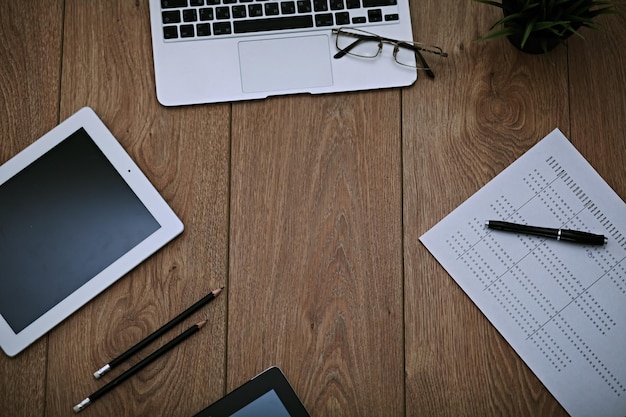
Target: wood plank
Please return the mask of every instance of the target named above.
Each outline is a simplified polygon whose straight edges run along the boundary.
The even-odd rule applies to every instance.
[[[624,175],[624,155],[626,155],[626,73],[626,52],[624,48],[626,41],[626,15],[600,16],[601,29],[597,31],[585,30],[581,32],[585,40],[574,37],[569,41],[570,90],[572,119],[571,140],[580,151],[622,199],[626,199],[626,175]],[[622,9],[626,11],[626,1],[621,1]]]
[[[232,105],[232,165],[230,155],[231,105],[162,108],[155,100],[147,2],[59,2],[6,2],[0,6],[0,61],[0,123],[5,134],[0,142],[0,164],[85,104],[93,107],[184,221],[184,234],[15,359],[0,355],[0,403],[6,416],[69,416],[73,405],[107,381],[93,381],[90,373],[215,287],[228,283],[226,294],[164,338],[163,342],[204,316],[210,319],[208,328],[91,407],[90,415],[191,415],[270,365],[281,366],[313,415],[352,416],[480,416],[567,415],[491,325],[417,240],[422,234],[555,127],[559,126],[621,197],[626,199],[626,180],[622,168],[626,141],[625,16],[603,16],[604,31],[587,33],[585,42],[575,38],[548,59],[519,54],[505,40],[472,44],[497,17],[497,9],[471,2],[455,5],[428,0],[413,10],[416,39],[441,45],[452,55],[446,60],[430,59],[438,76],[434,82],[422,76],[413,88],[340,95],[287,97]]]
[[[568,112],[566,51],[563,47],[551,54],[551,59],[519,53],[504,39],[474,44],[498,18],[498,9],[473,2],[451,3],[427,0],[413,14],[416,39],[440,45],[451,55],[447,60],[431,59],[436,65],[437,80],[420,79],[415,87],[405,90],[403,97],[403,140],[405,255],[405,296],[407,395],[407,416],[519,416],[536,415],[567,416],[564,411],[494,328],[418,240],[420,236],[554,128],[559,126],[567,135],[569,123]]]
[[[229,105],[165,109],[156,102],[151,50],[148,3],[143,2],[111,1],[103,2],[66,1],[65,32],[62,83],[61,114],[64,118],[86,104],[93,108],[180,217],[187,228],[182,235],[119,281],[58,327],[50,336],[47,406],[47,415],[71,415],[73,406],[124,370],[202,318],[209,318],[206,328],[92,405],[88,411],[92,415],[192,415],[224,394],[225,320],[226,296],[219,298],[165,336],[153,346],[97,382],[90,374],[160,326],[212,290],[224,284],[227,271],[228,213]]]
[[[234,105],[233,122],[230,283],[227,386],[232,389],[268,366],[277,365],[282,368],[309,410],[316,415],[349,416],[399,416],[403,414],[402,288],[400,154],[400,96],[397,90],[369,93],[287,97]]]
[[[20,2],[3,2],[0,6],[0,34],[3,40],[0,44],[0,58],[2,62],[0,69],[0,118],[3,135],[0,144],[0,163],[3,163],[51,129],[58,121],[58,108],[61,58],[62,10],[62,0],[47,2],[28,1]]]
[[[2,138],[0,142],[0,164],[5,162],[53,127],[58,122],[58,106],[61,56],[60,51],[62,28],[62,0],[43,3],[35,1],[5,2],[0,3],[0,71],[0,125],[2,129]],[[13,359],[0,352],[0,402],[3,415],[15,417],[44,415],[45,377],[46,371],[47,337],[43,337]]]

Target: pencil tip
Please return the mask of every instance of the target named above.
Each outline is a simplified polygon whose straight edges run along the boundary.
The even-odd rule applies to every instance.
[[[217,296],[223,291],[224,287],[223,286],[213,291],[213,295],[216,296]]]
[[[196,324],[200,330],[208,321],[209,320],[205,320]]]

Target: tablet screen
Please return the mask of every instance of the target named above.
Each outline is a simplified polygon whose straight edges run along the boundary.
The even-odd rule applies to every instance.
[[[261,416],[282,417],[309,417],[309,414],[280,369],[274,366],[266,370],[198,413],[193,417],[257,417]]]
[[[84,128],[81,128],[0,186],[0,263],[3,277],[0,281],[0,313],[15,333],[19,332],[161,227],[94,142]]]
[[[258,398],[238,411],[231,415],[231,417],[256,417],[261,416],[284,417],[291,417],[278,396],[275,390],[271,390]]]

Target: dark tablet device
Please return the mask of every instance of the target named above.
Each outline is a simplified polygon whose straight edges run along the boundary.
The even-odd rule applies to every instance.
[[[284,375],[278,367],[271,367],[262,373],[233,391],[193,417],[311,417],[308,413]]]

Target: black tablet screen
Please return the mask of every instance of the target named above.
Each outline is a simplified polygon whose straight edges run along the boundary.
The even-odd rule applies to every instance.
[[[290,417],[289,413],[274,390],[271,390],[233,414],[229,417],[257,417],[261,416],[284,417]]]
[[[0,186],[0,312],[14,332],[18,333],[51,308],[57,304],[158,229],[161,227],[82,127],[65,140]]]
[[[197,414],[193,417],[311,417],[280,369],[274,366],[269,368]]]

